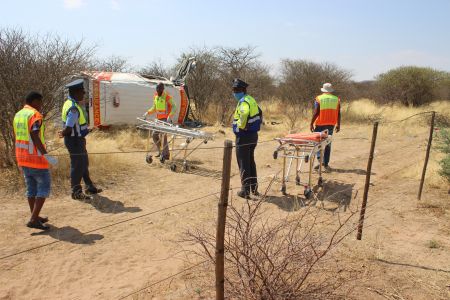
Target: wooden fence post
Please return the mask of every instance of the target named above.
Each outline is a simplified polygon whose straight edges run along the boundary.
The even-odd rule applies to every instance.
[[[233,145],[231,140],[225,140],[224,147],[222,176],[221,193],[218,205],[218,216],[216,236],[216,250],[215,254],[216,264],[215,268],[216,280],[216,300],[224,300],[224,242],[225,232],[226,214],[228,201],[230,182],[231,167],[232,149]]]
[[[371,169],[372,167],[373,157],[376,141],[377,136],[378,122],[375,122],[373,128],[372,138],[370,152],[367,167],[365,185],[363,199],[360,213],[360,217],[358,226],[357,235],[357,240],[361,240],[365,213],[367,203],[368,195],[370,184]]]
[[[429,156],[431,147],[434,129],[435,113],[435,111],[432,112],[430,131],[427,148],[425,160],[422,173],[419,190],[418,195],[418,200],[421,200],[421,197],[424,183]]]

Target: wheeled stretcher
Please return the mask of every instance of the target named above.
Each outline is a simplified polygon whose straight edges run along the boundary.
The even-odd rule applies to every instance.
[[[281,158],[283,159],[282,182],[281,192],[286,196],[286,184],[289,180],[289,176],[295,159],[296,166],[295,169],[295,181],[297,185],[303,185],[305,189],[304,194],[307,199],[311,199],[313,195],[312,186],[312,174],[314,170],[314,163],[317,153],[319,153],[320,160],[318,170],[318,180],[317,185],[321,188],[323,184],[322,173],[322,162],[325,147],[331,143],[332,137],[327,130],[322,132],[289,134],[282,138],[275,138],[279,143],[279,145],[273,153],[273,159]],[[304,182],[299,176],[303,173],[307,173],[307,178]],[[304,165],[308,172],[301,172]]]
[[[157,144],[153,143],[152,136],[154,132],[159,133],[162,135],[166,134],[170,136],[170,138],[167,142],[170,152],[169,164],[171,171],[176,171],[177,167],[175,160],[178,156],[182,155],[182,167],[183,171],[187,171],[189,167],[187,159],[189,156],[203,144],[205,144],[209,141],[214,139],[213,135],[209,133],[194,129],[181,128],[170,123],[158,120],[149,121],[141,118],[137,118],[140,123],[137,127],[143,130],[148,130],[147,153],[146,158],[146,162],[150,164],[153,162],[153,157],[152,153],[153,149],[162,150],[157,148]],[[175,139],[184,139],[179,148],[175,150]],[[160,162],[165,164],[166,160],[163,154],[160,157]],[[189,146],[197,139],[198,144],[189,149]],[[164,147],[163,139],[160,138],[162,147]],[[151,148],[150,145],[154,145]]]

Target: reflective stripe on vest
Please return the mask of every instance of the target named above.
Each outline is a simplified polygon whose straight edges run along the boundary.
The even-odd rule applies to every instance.
[[[72,130],[71,136],[81,136],[81,132],[86,131],[87,131],[88,127],[88,126],[84,112],[82,108],[73,100],[69,98],[65,102],[63,106],[62,113],[62,118],[64,128],[66,126],[65,125],[69,111],[72,107],[76,107],[78,109],[79,115],[78,121],[75,124],[75,130]]]
[[[44,156],[38,151],[33,142],[30,134],[32,125],[37,121],[41,121],[41,124],[39,132],[39,137],[43,145],[45,145],[44,133],[45,127],[42,115],[36,110],[30,106],[26,105],[23,109],[16,114],[14,118],[13,125],[15,136],[15,153],[18,166],[42,169],[48,169],[48,163]]]
[[[237,134],[244,131],[240,131],[240,129],[245,129],[245,132],[256,132],[260,130],[261,120],[262,117],[257,103],[255,99],[249,95],[245,95],[238,103],[234,114],[233,125],[233,132]],[[245,123],[246,124],[241,124],[241,128],[239,128],[238,123],[240,119],[240,109],[241,105],[249,105],[249,113],[248,118]]]
[[[339,108],[340,100],[337,96],[327,93],[323,94],[318,96],[317,95],[316,100],[320,107],[319,115],[315,122],[316,125],[336,125],[338,120]]]
[[[156,115],[158,119],[167,119],[172,109],[170,102],[171,96],[165,92],[162,92],[164,93],[160,96],[159,97],[157,93],[154,94],[154,103],[156,111]]]

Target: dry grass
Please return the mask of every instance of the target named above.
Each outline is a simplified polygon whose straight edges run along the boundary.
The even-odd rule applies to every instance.
[[[142,154],[93,154],[100,152],[144,150],[147,142],[147,132],[140,133],[133,127],[115,127],[108,130],[94,132],[88,136],[88,150],[90,154],[90,168],[93,178],[102,181],[111,176],[115,176],[130,167],[133,156]],[[375,120],[382,120],[388,122],[403,119],[417,113],[433,110],[439,111],[436,125],[450,123],[450,101],[439,101],[419,108],[405,107],[396,105],[384,106],[379,105],[368,99],[363,99],[343,104],[342,109],[342,125],[369,123]],[[284,106],[278,99],[274,98],[259,103],[263,111],[265,125],[262,129],[268,138],[279,136],[280,129],[285,132],[291,131],[303,131],[308,130],[309,116],[300,116],[295,125],[290,124],[285,115],[285,110],[290,108]],[[48,126],[46,133],[48,147],[53,154],[59,155],[59,167],[52,169],[53,181],[58,186],[68,186],[70,162],[62,139],[57,138],[57,127]],[[397,131],[411,135],[418,134],[423,135],[426,143],[428,115],[422,115],[402,122],[400,127],[397,123],[383,125],[379,133],[381,139],[385,133],[385,138],[391,138],[387,135],[395,127]],[[437,173],[440,167],[438,162],[442,158],[440,153],[433,150],[428,168],[426,184],[429,188],[448,188],[448,183]],[[8,170],[4,168],[0,170],[3,179],[0,183],[2,187],[14,186],[18,184],[22,186],[22,179],[15,170]],[[232,137],[231,133],[223,129],[216,119],[218,108],[211,104],[204,116],[210,116],[204,121],[215,125],[207,131],[224,132],[226,137]],[[398,174],[402,178],[409,178],[420,179],[422,164],[418,163],[407,168]]]
[[[147,141],[145,136],[141,136],[139,132],[133,127],[127,127],[123,128],[115,128],[110,130],[94,132],[87,137],[87,146],[89,154],[90,174],[95,183],[102,185],[107,184],[119,176],[130,170],[134,163],[136,155],[145,155],[142,153],[127,153],[101,154],[111,152],[123,152],[137,150],[144,150]],[[53,192],[62,192],[70,187],[70,159],[67,151],[63,143],[63,139],[55,138],[47,141],[49,151],[54,155],[58,157],[58,163],[57,167],[51,167],[52,181],[54,187]],[[12,192],[17,191],[17,185],[22,190],[24,186],[21,174],[15,170],[5,169],[0,170],[3,179],[0,184],[0,188]],[[50,128],[47,132],[48,137],[56,136],[56,130]]]
[[[440,168],[439,162],[442,158],[443,154],[436,151],[432,151],[427,167],[427,171],[426,175],[425,186],[429,188],[435,188],[444,190],[448,189],[448,184],[446,180],[441,176],[440,176],[438,172]],[[423,165],[423,158],[420,158],[417,163],[411,166],[406,168],[398,173],[399,178],[407,178],[414,179],[420,181],[422,173]]]
[[[399,105],[377,105],[374,101],[367,99],[361,99],[359,100],[342,104],[342,119],[343,123],[370,123],[376,120],[380,120],[389,122],[403,119],[415,114],[433,110],[438,112],[442,118],[447,120],[450,119],[450,101],[437,101],[425,106],[417,107],[407,107]],[[413,119],[412,122],[417,122],[417,119]]]

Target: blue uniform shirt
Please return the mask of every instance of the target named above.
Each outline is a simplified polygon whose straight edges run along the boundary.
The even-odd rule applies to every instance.
[[[66,123],[66,127],[74,127],[76,123],[77,121],[78,123],[79,114],[78,109],[74,108],[71,108],[68,113],[67,116]]]

